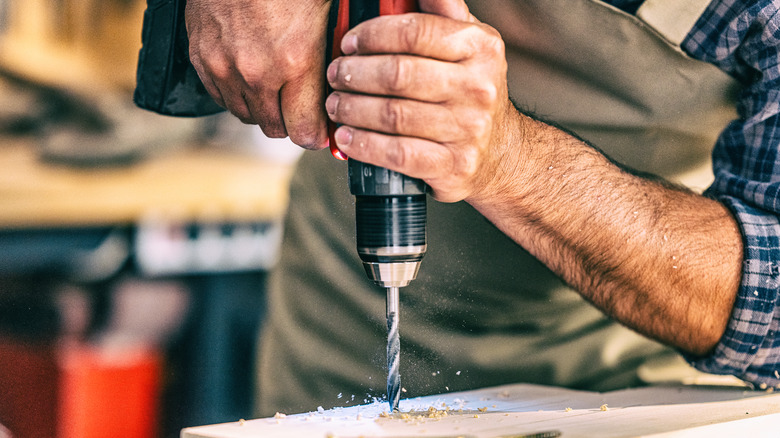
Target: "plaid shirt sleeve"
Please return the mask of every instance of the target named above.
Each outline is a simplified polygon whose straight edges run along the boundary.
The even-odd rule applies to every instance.
[[[706,357],[688,357],[694,366],[706,372],[735,375],[760,387],[780,385],[780,209],[780,55],[780,2],[765,0],[750,1],[732,0],[714,0],[687,36],[681,47],[693,57],[714,64],[740,81],[744,85],[737,102],[738,119],[732,122],[720,136],[713,153],[715,180],[706,195],[719,200],[733,212],[741,228],[745,248],[741,285],[726,332],[712,354]]]

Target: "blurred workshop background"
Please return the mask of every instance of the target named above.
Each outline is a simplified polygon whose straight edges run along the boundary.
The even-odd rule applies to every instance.
[[[258,129],[224,115],[191,120],[162,117],[133,107],[132,98],[145,0],[0,0],[0,426],[0,438],[178,437],[181,427],[249,418],[252,412],[255,337],[263,313],[265,273],[274,264],[282,230],[280,220],[287,202],[287,180],[299,149],[284,140],[267,140]]]

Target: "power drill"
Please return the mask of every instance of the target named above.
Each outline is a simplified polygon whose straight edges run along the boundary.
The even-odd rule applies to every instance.
[[[400,394],[400,378],[399,369],[400,339],[398,333],[399,311],[399,288],[406,286],[415,279],[422,259],[427,249],[426,232],[427,217],[426,206],[427,185],[422,181],[388,169],[349,159],[348,170],[350,191],[356,198],[356,228],[357,250],[370,280],[382,287],[387,288],[387,322],[388,336],[387,353],[388,371],[387,394],[392,411],[397,410]],[[328,33],[331,60],[342,55],[340,48],[341,39],[347,31],[361,22],[382,15],[397,14],[416,11],[416,0],[333,0],[330,21],[333,31]],[[331,151],[336,158],[347,159],[337,148],[333,136],[336,127],[332,123],[329,129]]]

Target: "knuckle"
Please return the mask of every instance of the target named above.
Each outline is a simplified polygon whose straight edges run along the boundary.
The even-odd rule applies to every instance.
[[[475,138],[483,139],[491,129],[491,118],[485,114],[481,116],[473,117],[471,120],[471,129]]]
[[[427,26],[419,20],[412,18],[404,21],[404,25],[401,31],[402,33],[402,37],[401,41],[404,43],[406,51],[413,51],[423,43],[424,43],[426,34],[429,33],[428,26]]]
[[[479,165],[479,151],[475,148],[469,148],[456,155],[458,173],[465,178],[472,176],[476,173]]]
[[[225,81],[230,79],[231,71],[229,64],[225,59],[217,58],[202,59],[202,69],[211,77],[218,81]]]
[[[408,152],[404,145],[399,138],[395,138],[392,142],[387,149],[387,160],[391,165],[399,168],[403,168],[408,160]]]
[[[253,89],[257,84],[262,83],[262,72],[257,60],[247,56],[240,56],[234,60],[234,68],[241,79]]]
[[[484,49],[492,54],[497,55],[503,55],[505,51],[505,45],[503,40],[499,32],[495,29],[489,26],[484,25],[483,28],[486,33],[484,40]]]
[[[478,104],[485,106],[490,106],[497,100],[498,94],[498,89],[496,85],[487,81],[480,81],[472,86],[470,93]]]
[[[383,117],[384,125],[394,133],[401,133],[405,123],[405,110],[400,100],[394,99],[388,99],[384,106]]]
[[[310,63],[307,54],[308,52],[301,50],[286,50],[277,61],[277,67],[283,71],[297,70]]]
[[[463,135],[462,139],[467,139],[470,141],[478,141],[482,139],[491,132],[492,124],[492,118],[487,114],[480,112],[470,111],[472,112],[464,112],[458,119],[458,124]]]
[[[494,60],[502,60],[506,65],[506,49],[504,41],[499,32],[493,28],[484,24],[470,28],[472,32],[470,35],[472,53],[478,55],[481,59],[488,58]]]
[[[280,70],[275,65],[271,64],[264,67],[271,72],[281,71],[286,77],[299,78],[306,75],[323,68],[325,60],[324,55],[305,49],[299,50],[290,50],[285,53],[282,64],[283,70]],[[262,59],[263,55],[254,55],[258,58]],[[324,75],[324,70],[322,74]]]
[[[388,71],[386,76],[388,83],[386,84],[388,89],[393,92],[400,92],[406,90],[409,86],[409,72],[411,67],[410,60],[404,57],[397,56],[393,56],[389,62]]]
[[[470,27],[469,31],[470,31],[469,35],[473,45],[473,48],[483,54],[487,54],[491,56],[496,55],[501,55],[505,52],[505,47],[503,39],[500,33],[494,28],[485,24],[476,24]]]
[[[468,44],[469,52],[473,55],[480,54],[484,54],[484,47],[486,38],[482,27],[478,25],[472,25],[463,31],[463,38],[465,38]]]

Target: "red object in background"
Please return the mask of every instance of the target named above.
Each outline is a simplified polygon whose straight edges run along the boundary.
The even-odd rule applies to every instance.
[[[109,437],[152,438],[157,435],[161,368],[162,358],[153,350],[141,347],[97,348],[83,345],[64,348],[61,360],[61,385],[58,421],[58,438],[98,438]]]
[[[50,342],[22,342],[0,337],[0,423],[13,433],[13,438],[48,438],[56,436],[56,424],[59,372],[56,349]]]
[[[101,438],[112,437],[135,438],[155,438],[158,434],[162,360],[160,354],[152,349],[133,346],[125,346],[108,349],[77,344],[27,343],[0,337],[0,423],[10,430],[14,438]]]

